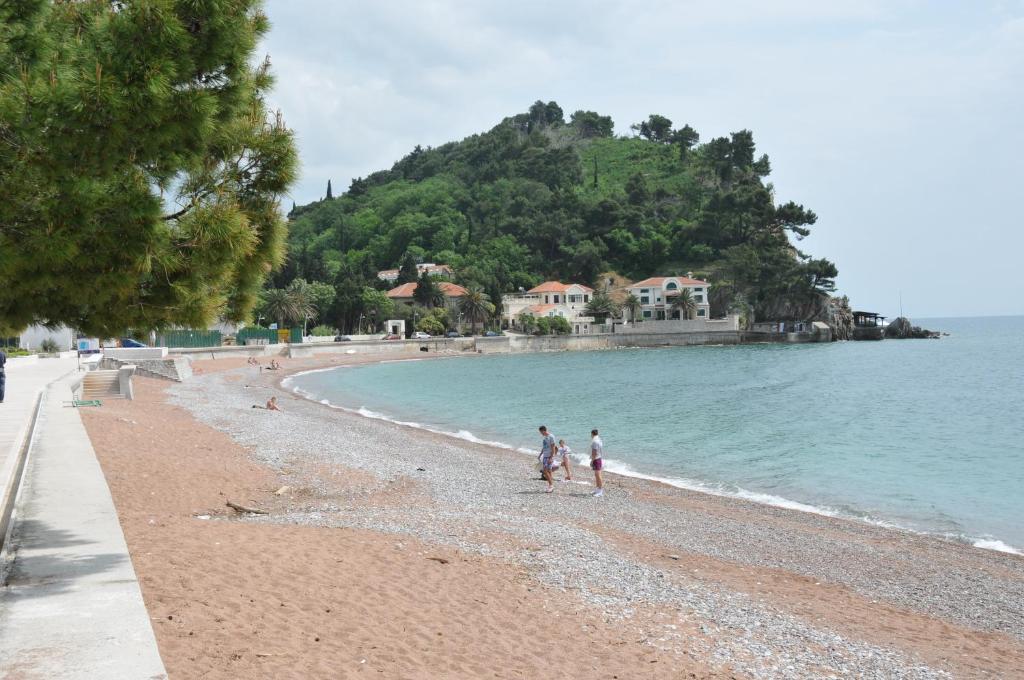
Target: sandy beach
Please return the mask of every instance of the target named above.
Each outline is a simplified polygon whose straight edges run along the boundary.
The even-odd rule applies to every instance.
[[[181,384],[138,378],[135,399],[82,412],[111,489],[170,677],[601,678],[758,677],[1019,677],[1024,666],[1024,558],[896,530],[668,487],[654,482],[607,474],[605,498],[592,499],[589,470],[577,469],[582,484],[559,483],[555,494],[545,495],[528,456],[360,416],[305,400],[279,387],[284,373],[366,359],[337,356],[283,361],[282,373],[258,372],[241,359],[195,362],[196,377]],[[251,408],[277,394],[282,413]],[[226,501],[264,510],[266,515],[238,514]]]

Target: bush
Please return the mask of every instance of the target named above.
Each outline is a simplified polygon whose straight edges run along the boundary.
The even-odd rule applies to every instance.
[[[541,317],[536,319],[536,329],[534,332],[535,335],[547,335],[551,333],[551,320],[547,317]]]
[[[431,335],[443,335],[445,331],[445,327],[441,321],[435,316],[428,316],[419,320],[415,330],[425,332]]]
[[[330,336],[332,337],[338,335],[337,330],[328,326],[324,325],[320,325],[313,327],[310,331],[311,336]]]
[[[40,342],[40,348],[43,353],[52,354],[59,353],[60,349],[58,344],[53,338],[49,337]]]
[[[563,335],[571,333],[571,326],[568,321],[568,320],[560,316],[551,317],[549,322],[550,332],[554,334]]]

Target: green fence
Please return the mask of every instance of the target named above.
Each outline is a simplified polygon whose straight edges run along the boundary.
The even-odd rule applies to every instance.
[[[254,340],[263,340],[268,344],[279,344],[280,340],[279,331],[269,329],[254,327],[248,327],[240,330],[236,336],[236,343],[239,345],[247,344],[247,341]],[[302,329],[299,327],[288,329],[288,342],[296,344],[302,343]]]
[[[162,332],[158,336],[158,345],[169,347],[184,348],[219,347],[222,343],[222,335],[221,331],[209,330],[182,329]]]

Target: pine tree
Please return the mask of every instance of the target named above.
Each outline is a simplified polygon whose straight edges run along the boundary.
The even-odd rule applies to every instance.
[[[204,326],[219,315],[236,322],[249,316],[266,275],[282,263],[287,228],[278,201],[295,177],[295,144],[281,117],[268,114],[264,98],[272,83],[268,60],[254,65],[253,52],[270,27],[259,0],[199,3],[183,0],[154,2],[34,2],[0,3],[0,215],[0,318],[15,328],[35,323],[64,323],[90,334],[115,335],[127,328],[158,328],[173,325]]]
[[[329,178],[327,185],[326,196],[326,200],[332,200],[333,198],[331,181]]]
[[[398,277],[396,283],[399,285],[406,283],[418,281],[419,276],[418,267],[415,259],[411,252],[406,252],[401,262]]]

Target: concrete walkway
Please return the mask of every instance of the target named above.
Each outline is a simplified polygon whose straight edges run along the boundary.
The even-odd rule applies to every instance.
[[[15,516],[11,542],[14,557],[6,587],[0,588],[0,679],[22,678],[166,678],[165,672],[142,596],[107,484],[77,410],[63,405],[71,399],[70,376],[50,387],[44,395],[35,445],[30,457]],[[9,374],[9,384],[16,389],[0,408],[32,399],[28,366],[24,375]],[[4,454],[10,449],[5,438],[0,444]],[[33,373],[38,385],[46,376]],[[3,436],[12,429],[8,422]]]

